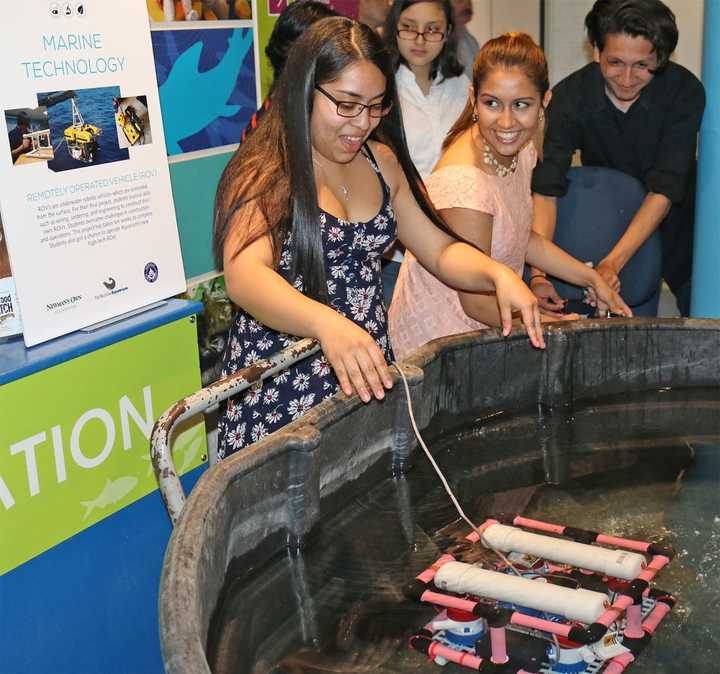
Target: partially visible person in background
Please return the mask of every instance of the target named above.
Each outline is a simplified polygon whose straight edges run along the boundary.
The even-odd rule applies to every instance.
[[[297,0],[286,7],[277,19],[265,50],[266,56],[270,63],[273,70],[273,84],[278,81],[285,65],[289,49],[298,37],[312,24],[321,19],[338,15],[324,3],[313,0]],[[245,142],[249,134],[256,128],[259,121],[270,106],[270,101],[272,90],[272,85],[270,91],[260,108],[254,113],[241,135],[241,143]]]
[[[462,64],[468,78],[472,78],[473,63],[480,47],[478,42],[474,36],[467,30],[467,25],[471,20],[473,16],[473,11],[472,0],[452,0],[452,5],[454,10],[455,16],[457,43],[458,44],[457,51],[458,59]]]
[[[20,112],[16,118],[15,127],[9,132],[8,137],[13,164],[23,154],[28,152],[32,149],[32,145],[30,139],[23,136],[28,133],[30,126],[30,122],[26,113]]]
[[[467,100],[470,83],[456,57],[456,26],[450,0],[395,0],[387,16],[383,36],[392,60],[405,133],[411,158],[422,178],[426,179],[431,173],[440,156],[443,142],[448,132],[461,113]],[[390,303],[395,282],[402,258],[402,251],[394,250],[391,260],[385,262],[383,269],[383,284],[386,306]]]
[[[557,214],[556,199],[565,195],[568,188],[567,172],[575,150],[580,150],[582,165],[607,167],[627,173],[642,182],[649,193],[619,240],[596,268],[614,289],[620,289],[619,272],[659,226],[662,244],[662,274],[676,298],[680,315],[689,316],[692,257],[697,136],[706,102],[703,84],[687,69],[669,60],[679,38],[674,13],[659,0],[597,0],[584,21],[595,60],[555,85],[549,107],[543,158],[534,171],[532,186],[534,194],[534,231],[551,240],[554,234]],[[531,284],[545,311],[560,311],[563,304],[551,282],[538,270],[533,270]]]
[[[358,5],[358,13],[357,20],[367,25],[377,33],[382,34],[385,21],[392,0],[359,0]]]

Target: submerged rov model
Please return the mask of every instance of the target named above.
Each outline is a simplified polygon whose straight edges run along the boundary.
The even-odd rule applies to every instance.
[[[670,594],[650,587],[650,582],[674,556],[672,547],[617,537],[520,517],[489,519],[466,538],[466,543],[451,555],[444,555],[416,577],[407,594],[435,607],[439,614],[410,640],[410,646],[440,665],[455,662],[472,670],[518,674],[541,672],[545,674],[620,674],[636,659],[676,601]],[[479,544],[498,553],[502,562],[480,566],[459,561]]]
[[[73,120],[72,125],[67,127],[64,132],[64,137],[67,143],[70,155],[75,159],[86,163],[90,163],[94,161],[96,152],[98,147],[98,138],[102,132],[101,128],[91,124],[86,123],[77,105],[75,97],[70,98],[72,106]]]

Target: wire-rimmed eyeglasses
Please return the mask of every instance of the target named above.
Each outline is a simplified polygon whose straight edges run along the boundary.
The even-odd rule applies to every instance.
[[[384,103],[386,102],[367,105],[362,103],[350,101],[343,101],[337,99],[318,85],[314,87],[337,106],[337,115],[348,118],[358,117],[367,107],[370,117],[379,118],[383,117],[389,113],[392,106],[392,102]]]
[[[431,28],[422,32],[406,28],[401,28],[397,30],[397,35],[400,39],[414,41],[421,35],[426,42],[441,42],[445,37],[447,33]]]

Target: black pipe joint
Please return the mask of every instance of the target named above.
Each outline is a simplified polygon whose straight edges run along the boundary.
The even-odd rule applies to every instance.
[[[636,579],[631,582],[627,591],[622,594],[631,598],[634,605],[641,604],[643,594],[649,586],[647,581],[639,579]]]
[[[563,535],[577,542],[587,544],[591,544],[595,542],[599,534],[598,532],[572,527],[564,527]]]
[[[420,580],[415,579],[406,584],[403,589],[403,594],[407,600],[420,601],[423,593],[430,588]]]
[[[666,557],[672,560],[675,556],[676,552],[673,547],[669,544],[655,543],[651,543],[647,549],[647,553],[653,555],[661,555]]]
[[[654,588],[650,590],[649,594],[649,598],[659,603],[663,603],[667,605],[671,609],[676,605],[677,599],[669,593],[662,590],[656,589]]]
[[[576,626],[572,626],[567,637],[572,641],[585,645],[597,642],[605,635],[608,629],[606,626],[600,623],[594,623],[584,628]]]
[[[623,636],[622,645],[629,649],[633,656],[637,657],[648,644],[651,640],[651,636],[649,633],[645,632],[643,637],[638,638],[634,638]]]

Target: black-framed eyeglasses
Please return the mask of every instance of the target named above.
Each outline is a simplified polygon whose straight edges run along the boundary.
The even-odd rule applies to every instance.
[[[380,118],[385,116],[391,111],[392,103],[379,103],[367,105],[362,103],[349,101],[342,101],[337,99],[318,85],[314,87],[336,105],[338,115],[343,117],[350,118],[358,117],[367,108],[369,112],[369,116],[375,118]]]
[[[426,42],[441,42],[445,37],[447,33],[431,28],[422,32],[406,28],[401,28],[397,30],[397,35],[400,39],[414,41],[421,35]]]

